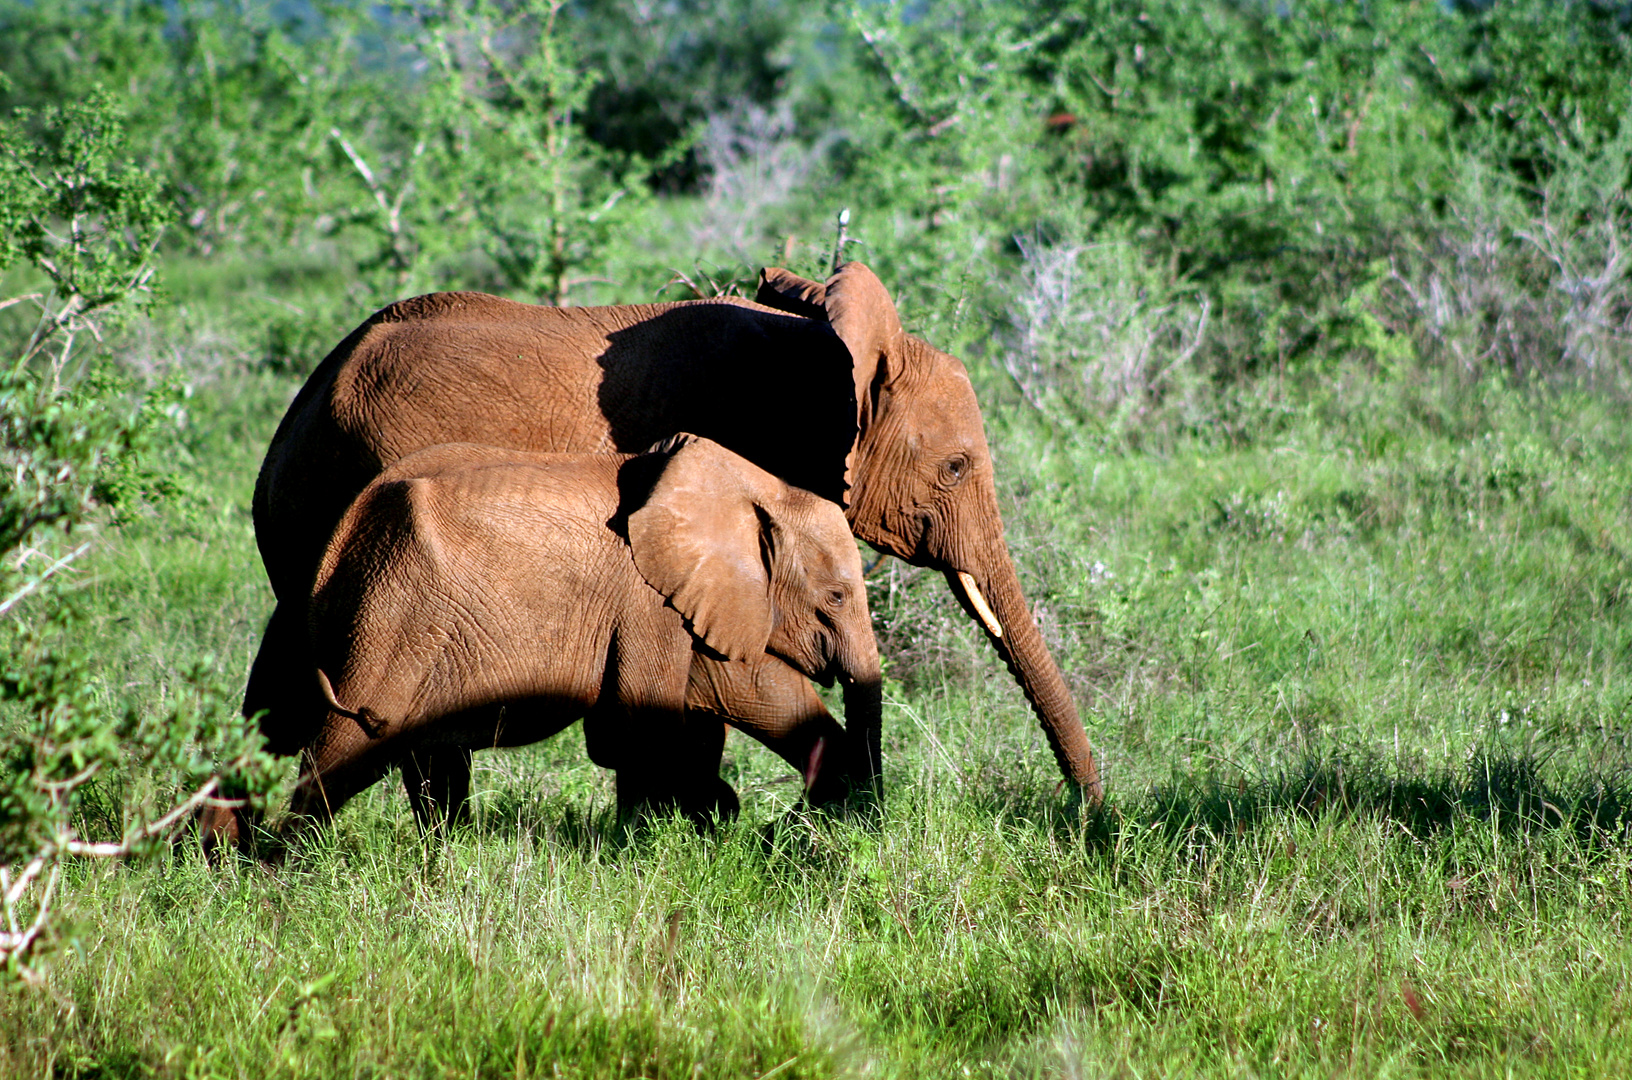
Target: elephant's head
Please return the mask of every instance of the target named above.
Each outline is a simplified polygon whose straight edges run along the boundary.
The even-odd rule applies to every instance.
[[[876,782],[881,711],[881,669],[866,600],[860,557],[843,513],[836,504],[791,486],[710,440],[681,434],[654,451],[657,472],[647,494],[628,512],[627,533],[636,568],[682,614],[693,634],[715,653],[740,661],[768,651],[827,686],[837,679],[844,688],[847,731],[863,755],[851,768],[864,783]]]
[[[1097,767],[1072,697],[1031,616],[1005,543],[990,454],[977,401],[963,363],[903,330],[893,302],[878,278],[862,263],[848,263],[823,285],[774,268],[763,271],[757,301],[790,313],[826,320],[848,349],[853,365],[860,433],[850,461],[850,487],[847,511],[854,533],[876,548],[915,564],[941,570],[967,613],[979,622],[1016,677],[1039,718],[1063,772],[1094,802],[1102,796]]]

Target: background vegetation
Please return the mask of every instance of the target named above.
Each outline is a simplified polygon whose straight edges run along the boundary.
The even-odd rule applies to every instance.
[[[0,330],[7,344],[0,521],[7,775],[0,806],[8,933],[27,933],[41,887],[58,880],[53,916],[0,1000],[0,1073],[97,1076],[1612,1075],[1628,1071],[1632,647],[1632,266],[1632,9],[1612,4],[1187,0],[900,4],[432,2],[393,5],[0,1]],[[887,804],[880,824],[784,820],[795,779],[750,743],[732,740],[726,773],[745,795],[742,821],[703,838],[672,822],[628,838],[611,828],[609,786],[572,733],[525,751],[481,755],[479,824],[444,845],[422,846],[400,794],[383,784],[284,866],[207,868],[187,844],[140,864],[87,862],[72,844],[145,848],[152,823],[228,761],[245,791],[271,782],[227,715],[269,607],[247,513],[265,441],[306,371],[377,304],[419,290],[474,287],[552,303],[636,302],[746,289],[764,263],[822,276],[842,206],[860,257],[893,289],[907,325],[969,364],[999,461],[1011,547],[1106,766],[1108,811],[1087,820],[1068,807],[1024,701],[933,577],[887,562],[871,597],[888,664]],[[8,893],[41,852],[31,897]]]

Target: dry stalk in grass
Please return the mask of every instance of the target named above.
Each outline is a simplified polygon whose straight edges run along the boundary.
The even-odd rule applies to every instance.
[[[1027,401],[1045,415],[1063,411],[1080,421],[1108,409],[1147,400],[1195,357],[1205,341],[1212,306],[1205,294],[1194,301],[1177,297],[1139,263],[1139,255],[1124,244],[1042,243],[1022,237],[1017,239],[1024,261],[1023,283],[1013,320],[1019,332],[1019,347],[1005,354],[1004,364]]]
[[[1516,374],[1599,376],[1622,373],[1632,364],[1632,290],[1628,284],[1632,247],[1625,213],[1610,213],[1577,230],[1562,228],[1550,207],[1543,207],[1536,221],[1514,228],[1480,209],[1459,213],[1452,227],[1391,257],[1385,297],[1392,301],[1388,320],[1414,336],[1418,354],[1431,365],[1448,366],[1471,378],[1495,369]]]

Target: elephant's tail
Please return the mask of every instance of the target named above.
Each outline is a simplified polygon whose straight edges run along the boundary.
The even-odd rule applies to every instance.
[[[318,683],[323,696],[332,711],[356,722],[370,739],[378,738],[383,734],[386,724],[383,718],[365,706],[355,711],[347,709],[337,701],[329,678],[321,668],[316,668]]]

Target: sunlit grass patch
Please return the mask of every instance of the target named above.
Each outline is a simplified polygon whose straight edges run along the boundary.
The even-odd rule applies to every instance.
[[[104,1076],[652,1076],[1536,1076],[1624,1069],[1632,876],[1632,778],[1627,750],[1627,467],[1615,408],[1478,391],[1469,431],[1381,412],[1372,395],[1258,444],[1184,434],[1134,451],[1098,441],[1038,443],[1022,412],[992,424],[1007,482],[1010,545],[1105,764],[1108,804],[1096,813],[1071,804],[1026,704],[982,641],[946,607],[942,583],[897,565],[875,575],[874,605],[887,649],[886,800],[877,818],[808,818],[794,810],[798,778],[758,744],[732,736],[722,774],[743,794],[742,818],[703,836],[679,820],[621,829],[609,776],[589,763],[576,728],[535,747],[477,753],[476,823],[443,843],[420,839],[395,776],[382,781],[274,867],[239,859],[212,871],[187,844],[146,868],[86,868],[66,913],[73,940],[55,959],[46,993],[8,995],[0,1006],[4,1070]],[[225,446],[204,516],[138,521],[86,586],[109,695],[160,703],[183,657],[213,650],[227,668],[246,662],[267,607],[242,498],[255,454]]]

